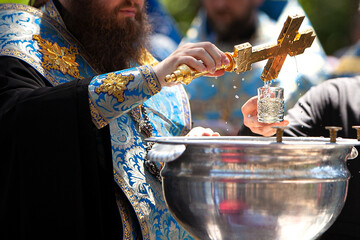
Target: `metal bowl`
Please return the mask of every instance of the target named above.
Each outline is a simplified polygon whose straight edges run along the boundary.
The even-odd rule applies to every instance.
[[[178,137],[168,138],[150,138],[146,140],[157,143],[148,154],[149,160],[166,163],[161,173],[163,180],[163,190],[168,207],[180,224],[198,239],[217,239],[221,240],[238,239],[250,240],[293,239],[314,239],[321,235],[333,223],[343,207],[346,198],[348,182],[350,175],[345,164],[350,155],[357,155],[357,150],[352,146],[359,145],[359,141],[352,139],[337,139],[337,143],[330,143],[330,138],[302,138],[284,137],[281,143],[276,142],[275,138],[255,137],[202,137],[196,138]]]

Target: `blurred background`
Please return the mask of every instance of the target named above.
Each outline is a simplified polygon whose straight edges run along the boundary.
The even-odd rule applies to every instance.
[[[356,42],[360,37],[360,25],[358,9],[359,0],[298,0],[312,23],[319,39],[323,46],[325,51],[328,55],[332,55],[337,51]],[[172,0],[160,0],[165,6],[177,22],[182,33],[185,33],[196,13],[200,5],[200,0],[181,0],[176,1]],[[283,0],[265,0],[268,1],[285,1]]]
[[[325,51],[328,55],[332,55],[341,50],[341,49],[354,43],[360,38],[360,19],[358,9],[359,0],[298,0],[304,9],[308,17],[312,23],[319,39],[323,46]],[[174,18],[182,34],[185,33],[198,10],[201,0],[159,0]],[[0,3],[6,3],[10,2],[27,4],[29,0],[0,0]],[[266,0],[265,2],[278,1],[276,2],[287,1],[285,0]]]
[[[0,3],[17,3],[24,4],[28,4],[29,0],[0,0]]]

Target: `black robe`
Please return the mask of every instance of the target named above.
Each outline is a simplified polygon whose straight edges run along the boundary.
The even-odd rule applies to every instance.
[[[92,122],[89,108],[88,91],[88,85],[91,79],[77,80],[53,87],[31,67],[20,60],[10,57],[0,57],[0,143],[1,149],[0,172],[0,239],[117,239],[121,239],[122,233],[121,221],[116,204],[114,191],[116,187],[113,178],[109,129],[106,127],[99,131]]]
[[[329,80],[309,90],[288,113],[286,117],[290,122],[289,129],[284,132],[285,135],[296,136],[320,136],[329,137],[329,131],[325,129],[325,126],[339,126],[343,128],[337,135],[338,137],[349,138],[357,138],[356,130],[351,127],[360,124],[360,77],[354,77],[352,78],[346,78]],[[360,239],[360,155],[355,159],[347,161],[347,165],[351,175],[349,182],[347,198],[343,209],[333,225],[322,235],[321,240],[351,240]],[[239,135],[254,135],[248,128],[244,127],[239,131]],[[356,148],[360,151],[359,147]]]

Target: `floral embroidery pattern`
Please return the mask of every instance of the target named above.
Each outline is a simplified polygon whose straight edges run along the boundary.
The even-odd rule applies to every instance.
[[[49,41],[45,40],[38,35],[33,35],[33,39],[37,41],[39,45],[40,49],[39,51],[43,54],[43,59],[42,64],[43,68],[49,71],[52,69],[55,70],[59,70],[63,75],[67,74],[74,77],[80,79],[84,79],[80,75],[78,69],[79,65],[76,61],[76,55],[78,54],[78,50],[74,47],[70,45],[70,49],[65,47],[60,47],[56,42],[52,43]]]
[[[89,102],[90,110],[92,118],[93,123],[95,124],[98,129],[105,127],[108,123],[106,122],[105,118],[101,116],[100,112],[96,109],[95,105],[92,101],[90,97],[89,100]]]
[[[126,87],[129,82],[129,81],[134,79],[134,75],[130,74],[131,75],[125,75],[125,76],[121,74],[116,75],[115,73],[109,73],[106,78],[107,79],[104,79],[101,85],[95,88],[95,92],[98,94],[102,93],[106,93],[115,97],[119,102],[123,102],[124,100],[123,92],[128,88]]]

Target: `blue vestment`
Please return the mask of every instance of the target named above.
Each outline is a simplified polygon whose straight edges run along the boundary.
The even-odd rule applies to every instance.
[[[170,88],[162,88],[151,67],[158,62],[145,50],[141,64],[134,64],[132,68],[99,75],[91,64],[86,52],[67,30],[65,25],[53,2],[49,0],[40,10],[29,6],[14,4],[0,4],[0,56],[16,58],[28,64],[53,87],[84,79],[91,79],[88,88],[88,100],[93,122],[99,129],[109,125],[111,140],[111,151],[113,166],[114,180],[123,193],[117,196],[118,205],[122,220],[123,239],[136,239],[140,232],[143,239],[193,239],[190,235],[179,225],[167,208],[163,195],[161,183],[144,167],[144,159],[146,154],[144,136],[138,131],[138,125],[128,113],[142,104],[146,108],[153,130],[153,136],[173,136],[184,135],[189,131],[191,122],[190,117],[189,103],[184,88],[180,85]],[[128,213],[134,212],[136,217]],[[131,203],[128,207],[124,202]],[[35,162],[37,159],[28,159]],[[124,195],[126,199],[120,199]]]

